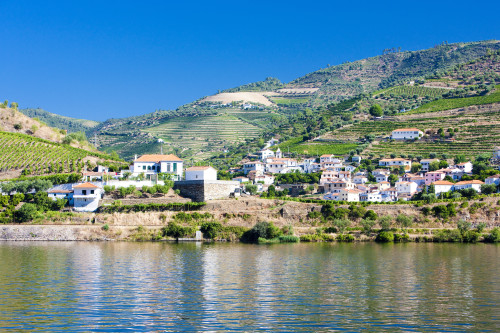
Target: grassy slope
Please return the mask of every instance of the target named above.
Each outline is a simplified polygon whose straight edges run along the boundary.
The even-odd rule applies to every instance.
[[[82,131],[83,132],[87,132],[98,125],[100,123],[95,121],[82,119],[78,119],[59,115],[58,115],[39,108],[35,109],[23,109],[19,111],[32,118],[37,118],[52,127],[67,130],[69,133]]]

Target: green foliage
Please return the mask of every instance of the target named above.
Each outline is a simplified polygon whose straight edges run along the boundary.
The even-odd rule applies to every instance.
[[[382,229],[383,230],[388,231],[386,230],[390,230],[392,224],[394,219],[393,218],[393,217],[389,215],[381,216],[378,222]]]
[[[392,232],[383,230],[379,232],[375,240],[375,241],[384,243],[387,242],[393,242],[394,240],[394,235]]]
[[[259,222],[250,230],[243,234],[241,240],[242,242],[253,243],[257,242],[259,238],[268,239],[273,239],[279,237],[282,233],[280,229],[271,222]]]
[[[222,226],[220,222],[212,221],[208,222],[205,222],[201,224],[200,230],[203,234],[205,238],[211,239],[215,239],[218,235],[221,230],[222,230]]]
[[[71,133],[65,136],[65,137],[62,142],[64,144],[69,145],[73,142],[75,142],[82,143],[87,142],[87,138],[84,132],[74,132],[76,133]]]
[[[184,227],[175,223],[176,222],[170,222],[167,226],[162,228],[161,233],[162,231],[162,236],[166,236],[175,238],[179,238],[193,236],[196,231],[194,227]]]
[[[38,109],[24,109],[18,110],[22,113],[32,118],[37,118],[48,124],[49,126],[57,128],[66,130],[71,133],[72,132],[86,132],[92,129],[100,123],[94,121],[79,119],[72,118],[64,116],[53,114],[42,109],[36,108]]]
[[[108,224],[104,224],[101,228],[102,230],[107,231],[109,230],[109,225]]]
[[[394,242],[408,242],[410,239],[408,234],[407,233],[401,234],[395,233],[394,236]]]
[[[367,235],[369,235],[372,231],[372,230],[376,223],[376,221],[371,219],[365,219],[361,220],[360,224],[363,228],[363,232]]]
[[[457,222],[457,227],[461,234],[464,235],[467,231],[471,229],[472,225],[470,222],[462,219]]]
[[[37,206],[34,204],[30,203],[26,203],[21,206],[21,208],[14,213],[14,217],[16,222],[22,223],[33,220],[33,219],[37,217],[38,213]]]
[[[248,184],[245,186],[245,190],[251,194],[251,195],[255,195],[257,192],[257,185]]]
[[[120,212],[124,213],[137,212],[146,212],[177,211],[187,211],[198,210],[207,204],[204,202],[187,202],[185,203],[154,203],[148,204],[126,205],[122,205],[104,206],[99,208],[99,213],[109,213]]]
[[[356,206],[355,204],[351,204],[349,207],[350,212],[349,213],[349,218],[354,219],[360,218],[364,217],[367,212],[367,210],[362,206]]]
[[[375,104],[371,106],[369,111],[371,115],[375,117],[379,117],[383,116],[383,112],[382,108],[379,104]]]
[[[373,221],[377,220],[378,216],[373,210],[368,210],[365,214],[363,218],[369,220],[373,220]]]
[[[490,233],[490,234],[485,237],[485,242],[493,243],[497,243],[500,242],[500,228],[496,227],[497,228],[492,229]]]
[[[298,173],[291,173],[279,174],[275,175],[275,179],[277,183],[282,184],[310,183],[309,184],[319,183],[320,177],[321,177],[321,173],[309,173],[311,174],[300,173],[296,172]]]
[[[283,243],[296,243],[300,241],[300,238],[296,236],[292,235],[282,235],[280,236],[279,237],[279,241]]]
[[[434,242],[462,242],[462,235],[460,231],[456,229],[452,230],[440,230],[435,233],[433,239]]]
[[[336,240],[339,242],[352,242],[356,239],[355,238],[353,235],[349,234],[340,234],[336,236]]]
[[[349,220],[345,219],[335,219],[333,222],[333,226],[342,234],[344,233],[345,229],[349,227],[351,222]]]

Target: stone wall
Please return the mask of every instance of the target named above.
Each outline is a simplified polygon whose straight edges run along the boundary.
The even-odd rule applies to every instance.
[[[189,198],[196,202],[204,202],[208,200],[227,198],[240,186],[240,183],[236,181],[226,181],[216,180],[212,181],[204,180],[193,180],[189,181],[178,181],[174,183],[174,189],[180,189],[180,196]]]

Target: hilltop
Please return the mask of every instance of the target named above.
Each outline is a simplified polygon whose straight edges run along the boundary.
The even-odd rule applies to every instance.
[[[99,122],[90,120],[80,119],[54,114],[39,108],[33,109],[28,108],[19,110],[23,114],[31,118],[36,118],[52,127],[66,130],[68,133],[79,132],[87,132],[99,125]]]

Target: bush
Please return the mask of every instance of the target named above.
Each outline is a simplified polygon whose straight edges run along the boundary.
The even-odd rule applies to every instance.
[[[489,235],[488,235],[484,238],[485,242],[494,243],[500,242],[500,228],[497,227],[492,230],[491,231]]]
[[[104,225],[100,228],[105,231],[108,231],[109,229],[109,225],[107,224]]]
[[[279,241],[283,243],[296,243],[300,241],[300,238],[296,236],[290,235],[281,235],[283,236],[279,236]]]
[[[178,238],[189,236],[192,236],[195,232],[195,228],[193,227],[183,227],[179,225],[174,222],[170,222],[167,226],[162,228],[162,235],[171,237]]]
[[[372,230],[376,223],[376,221],[375,220],[367,219],[363,219],[360,224],[363,228],[363,232],[368,235],[370,234]]]
[[[349,234],[339,234],[338,236],[337,234],[336,240],[339,242],[352,242],[356,239],[355,238],[353,235]]]
[[[375,240],[375,241],[380,242],[393,242],[394,240],[394,235],[392,232],[388,231],[380,231]]]
[[[317,211],[312,211],[307,214],[307,216],[308,218],[313,219],[319,218],[321,215],[321,213]]]
[[[271,222],[259,222],[250,230],[246,232],[242,235],[241,241],[244,242],[253,243],[258,242],[258,238],[271,239],[278,238],[281,234],[281,230],[277,227]]]
[[[28,203],[24,203],[19,210],[15,211],[14,216],[16,221],[20,223],[21,223],[33,220],[38,215],[37,206],[34,204]]]
[[[410,239],[408,234],[406,233],[402,234],[394,234],[394,242],[408,242]]]
[[[368,210],[365,214],[363,218],[368,220],[372,220],[375,221],[378,217],[378,215],[372,210]]]
[[[384,215],[386,216],[381,217],[378,222],[382,229],[382,230],[386,230],[386,231],[390,229],[393,222],[393,218],[389,215]]]
[[[477,243],[479,240],[481,236],[481,234],[476,231],[474,231],[470,230],[463,234],[462,237],[463,242],[470,243]]]
[[[437,231],[433,238],[434,243],[435,242],[462,242],[462,235],[459,230],[455,229],[453,230],[441,230]]]
[[[214,221],[210,222],[205,222],[201,225],[200,229],[203,234],[204,237],[210,239],[215,239],[218,235],[218,233],[222,230],[222,226],[221,223]]]

